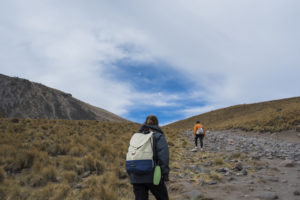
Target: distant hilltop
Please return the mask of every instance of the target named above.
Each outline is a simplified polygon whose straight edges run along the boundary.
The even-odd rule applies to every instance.
[[[88,120],[111,121],[122,122],[129,121],[117,115],[103,109],[90,105],[75,98],[73,98],[71,94],[65,93],[56,89],[50,88],[41,84],[32,82],[28,80],[15,77],[11,77],[1,74],[0,75],[0,116],[4,117],[29,118],[52,119]]]
[[[192,129],[196,121],[201,121],[208,129],[215,130],[241,129],[247,131],[272,132],[288,130],[295,130],[300,132],[300,97],[292,97],[294,98],[289,98],[270,101],[256,103],[250,104],[244,104],[232,106],[225,108],[220,109],[198,115],[182,120],[172,123],[167,126],[171,128],[184,129]]]

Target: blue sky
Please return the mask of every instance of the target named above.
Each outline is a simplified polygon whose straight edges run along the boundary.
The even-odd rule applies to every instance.
[[[31,0],[2,0],[0,10],[0,73],[28,79],[70,93],[75,97],[90,104],[103,108],[133,121],[142,122],[148,114],[156,114],[162,125],[219,108],[238,104],[249,103],[299,96],[300,52],[299,0],[231,0],[225,1],[215,0],[205,1],[193,0],[181,1],[173,0],[131,1],[77,0],[47,0],[43,1]]]
[[[146,98],[143,104],[138,103],[129,107],[130,111],[131,112],[124,116],[134,121],[142,122],[149,113],[159,116],[160,122],[161,120],[163,124],[185,118],[184,117],[184,113],[180,113],[181,110],[199,106],[205,106],[205,99],[194,99],[189,97],[189,94],[194,90],[202,90],[194,85],[194,81],[190,80],[179,71],[174,70],[171,66],[161,61],[154,62],[138,62],[126,59],[116,61],[113,65],[113,72],[111,68],[107,74],[113,79],[125,81],[131,85],[134,90],[153,94],[157,94],[157,96]],[[160,100],[166,96],[174,97],[167,103],[162,101],[154,105],[150,102]]]

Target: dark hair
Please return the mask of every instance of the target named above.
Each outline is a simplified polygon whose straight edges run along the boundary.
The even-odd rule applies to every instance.
[[[200,123],[200,121],[195,122],[198,123]]]
[[[154,125],[158,126],[159,123],[157,117],[153,115],[149,115],[146,119],[145,124],[150,125]]]

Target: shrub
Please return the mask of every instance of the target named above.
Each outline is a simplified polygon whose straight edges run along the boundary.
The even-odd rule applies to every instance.
[[[107,172],[104,177],[103,175],[101,178],[101,183],[102,183],[107,186],[111,187],[115,187],[118,186],[119,181],[119,177],[118,179],[116,172]]]
[[[221,158],[216,158],[215,157],[214,162],[216,165],[220,165],[224,164],[224,160]]]
[[[81,145],[76,145],[76,147],[74,143],[74,146],[72,146],[69,152],[70,155],[74,156],[81,157],[86,153],[84,147]]]
[[[31,168],[35,174],[36,173],[37,173],[41,171],[44,167],[45,166],[50,165],[51,163],[50,158],[46,152],[39,152],[36,156],[34,160],[34,162]]]
[[[5,166],[5,170],[7,171],[14,172],[18,172],[22,170],[22,169],[29,168],[33,165],[34,160],[36,156],[36,152],[35,151],[21,150],[17,153],[17,157],[12,160]]]
[[[65,184],[60,184],[55,191],[55,196],[54,194],[53,198],[50,199],[55,200],[62,200],[66,199],[67,196],[71,189],[70,186],[69,186]]]
[[[45,179],[44,177],[40,175],[35,175],[37,174],[33,175],[33,174],[28,178],[27,183],[28,184],[32,187],[38,187],[45,186],[47,183],[46,177]]]
[[[26,151],[22,151],[22,153],[17,154],[19,155],[18,158],[21,163],[22,169],[26,168],[30,168],[33,164],[34,160],[36,156],[37,155],[35,151],[31,151],[25,150]]]
[[[16,157],[16,147],[12,145],[8,144],[1,144],[0,149],[0,153],[1,157],[6,158]]]
[[[48,182],[50,181],[55,182],[56,180],[56,173],[54,168],[50,167],[51,168],[46,168],[41,171],[42,172],[38,172],[30,171],[32,172],[28,174],[24,173],[21,174],[23,174],[20,178],[19,184],[22,186],[26,186],[27,185],[33,187],[41,187],[47,185]]]
[[[102,144],[99,149],[98,151],[101,156],[104,157],[114,157],[113,155],[113,151],[114,152],[112,148],[113,148],[113,145],[103,144]]]
[[[104,164],[103,162],[93,158],[91,155],[90,155],[83,157],[83,164],[85,171],[97,172],[95,173],[99,174],[102,174],[104,170]]]
[[[117,168],[116,174],[117,173],[119,179],[126,179],[128,176],[127,171],[126,173],[125,169],[121,168]]]
[[[222,179],[222,175],[218,173],[212,172],[210,174],[210,178],[214,179],[215,180],[221,180]]]
[[[116,193],[113,188],[109,187],[101,186],[100,189],[99,194],[98,192],[97,197],[101,200],[117,200],[118,198]]]
[[[188,144],[186,140],[183,140],[182,143],[183,147],[186,147],[187,145]]]
[[[63,172],[63,178],[69,183],[73,183],[77,181],[78,181],[78,176],[76,172],[72,171],[67,171]]]
[[[93,199],[104,200],[116,200],[118,199],[117,194],[112,188],[109,188],[104,186],[100,186],[100,188],[90,188],[86,189],[81,192],[80,199],[85,200]]]
[[[93,199],[94,195],[91,191],[91,189],[84,189],[80,194],[79,199],[84,200],[88,200]]]
[[[241,157],[241,153],[237,152],[233,152],[235,153],[232,153],[230,157],[231,159],[235,159]]]
[[[65,155],[67,154],[69,150],[69,146],[67,145],[55,143],[53,144],[48,146],[47,150],[48,154],[52,156]]]
[[[8,194],[8,198],[6,199],[11,200],[27,200],[30,195],[28,191],[24,190],[23,190],[18,186],[14,186],[11,190],[9,196]]]
[[[6,200],[7,199],[7,195],[5,195],[9,192],[7,192],[7,188],[4,187],[0,185],[0,200]]]
[[[48,181],[56,182],[57,181],[56,176],[56,169],[53,167],[47,167],[49,168],[44,168],[42,171],[42,176]]]
[[[55,191],[53,186],[51,185],[47,185],[47,186],[40,188],[42,189],[37,189],[33,191],[30,197],[30,199],[35,200],[46,199],[50,199],[50,197],[52,197]]]
[[[89,188],[96,187],[94,186],[98,187],[99,184],[97,184],[101,182],[100,177],[95,175],[93,175],[89,176],[85,181],[85,183]]]
[[[2,167],[0,167],[0,183],[2,183],[4,181],[5,177],[5,173]]]

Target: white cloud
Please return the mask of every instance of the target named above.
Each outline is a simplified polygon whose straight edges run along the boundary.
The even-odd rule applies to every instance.
[[[142,41],[144,36],[138,36],[139,32],[125,29],[116,30],[110,29],[106,25],[106,19],[97,23],[89,23],[87,16],[88,9],[82,13],[68,11],[68,13],[52,12],[51,8],[58,6],[61,10],[62,8],[58,5],[51,5],[49,1],[44,4],[38,3],[35,6],[36,12],[32,12],[31,4],[16,4],[11,7],[19,11],[16,16],[12,16],[8,23],[1,23],[1,43],[5,44],[0,49],[2,53],[0,57],[2,63],[1,72],[6,74],[29,79],[71,93],[76,97],[82,100],[106,109],[118,114],[123,114],[127,112],[127,107],[131,105],[132,95],[139,95],[126,83],[111,80],[107,75],[105,71],[109,71],[110,63],[118,59],[129,56],[117,46],[127,43],[135,44],[139,37]],[[138,59],[143,59],[141,55]]]
[[[186,118],[189,117],[201,114],[203,113],[212,111],[218,109],[218,107],[210,105],[211,106],[207,106],[195,107],[189,108],[179,111],[182,113],[183,113]]]
[[[298,10],[300,3],[296,0],[271,0],[261,1],[257,0],[241,1],[236,0],[222,1],[198,1],[194,0],[182,1],[113,1],[54,1],[7,1],[2,2],[0,10],[0,48],[1,72],[8,75],[24,77],[73,94],[76,97],[91,104],[107,109],[118,114],[125,114],[131,106],[147,102],[153,106],[164,107],[179,105],[177,101],[187,97],[180,94],[174,95],[159,93],[152,94],[144,91],[137,91],[128,83],[123,80],[114,80],[109,75],[111,63],[122,58],[129,58],[138,61],[164,60],[186,77],[194,81],[194,86],[200,90],[187,95],[190,99],[194,97],[207,102],[208,107],[194,108],[182,110],[187,116],[222,106],[295,96],[299,96],[299,91],[297,87],[300,83],[299,75],[300,30],[298,23],[300,16]],[[126,51],[126,45],[135,47],[136,51]]]

